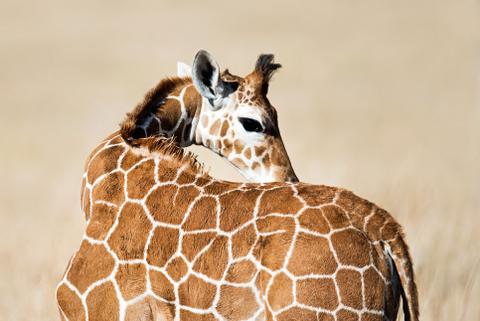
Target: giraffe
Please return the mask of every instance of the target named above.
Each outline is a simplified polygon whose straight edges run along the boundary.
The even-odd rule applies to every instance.
[[[274,55],[260,55],[253,72],[243,78],[232,74],[227,70],[221,72],[217,62],[208,51],[201,50],[196,54],[191,71],[182,71],[186,66],[179,65],[179,71],[184,77],[162,82],[157,86],[166,87],[161,90],[155,87],[145,99],[153,101],[149,108],[138,107],[132,114],[141,113],[142,125],[131,127],[131,137],[137,138],[155,135],[174,137],[178,144],[183,147],[195,144],[205,146],[221,156],[236,167],[247,180],[261,182],[284,181],[298,181],[290,162],[278,129],[277,113],[267,97],[269,82],[273,74],[281,65],[273,62]],[[153,95],[167,92],[165,97],[149,97]]]
[[[122,123],[121,130],[104,141],[92,155],[84,181],[83,210],[88,212],[89,220],[80,247],[73,256],[57,289],[57,299],[62,319],[67,320],[364,320],[395,320],[401,296],[406,317],[418,321],[418,307],[410,257],[400,225],[386,211],[344,189],[293,182],[264,183],[235,183],[218,180],[208,175],[189,153],[185,153],[181,147],[186,145],[185,130],[180,131],[182,137],[149,135],[152,120],[145,126],[153,105],[158,104],[158,97],[169,97],[171,91],[181,92],[185,82],[165,80]]]
[[[178,63],[178,78],[168,78],[162,81],[147,94],[143,102],[137,106],[130,116],[139,120],[137,124],[125,122],[124,126],[130,140],[153,135],[172,138],[179,146],[186,147],[193,144],[202,145],[218,154],[228,161],[245,177],[251,181],[258,182],[289,181],[297,183],[298,179],[292,167],[278,128],[277,112],[267,97],[268,85],[273,73],[282,66],[274,62],[274,56],[270,54],[259,55],[254,71],[243,78],[232,74],[227,70],[221,72],[218,64],[210,53],[201,49],[194,58],[193,68],[183,63]],[[86,178],[92,159],[110,153],[109,144],[103,144],[120,132],[115,132],[96,147],[87,159],[82,180],[81,197],[84,214],[88,223],[92,209],[90,204],[83,204],[89,199],[83,196],[92,193]],[[109,167],[115,164],[111,161]]]

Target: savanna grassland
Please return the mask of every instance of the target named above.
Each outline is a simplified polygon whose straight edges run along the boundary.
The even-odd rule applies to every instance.
[[[242,76],[250,71],[259,53],[272,52],[285,67],[274,78],[270,91],[271,102],[277,107],[283,138],[299,177],[305,181],[346,187],[389,210],[404,225],[414,260],[420,294],[422,320],[480,320],[480,94],[480,4],[479,0],[359,1],[302,1],[284,3],[279,1],[231,2],[196,1],[191,3],[175,1],[25,1],[1,0],[0,5],[0,138],[1,142],[0,171],[0,320],[58,320],[54,294],[55,286],[83,233],[84,221],[80,211],[79,192],[84,158],[101,139],[116,128],[122,118],[159,79],[174,74],[177,60],[191,62],[196,51],[204,47],[214,54],[222,66]],[[214,176],[232,180],[242,179],[226,162],[199,148],[194,148]]]

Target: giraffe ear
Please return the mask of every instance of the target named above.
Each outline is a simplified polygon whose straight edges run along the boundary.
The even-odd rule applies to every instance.
[[[182,62],[177,62],[177,76],[180,77],[192,77],[192,67]]]
[[[192,76],[193,84],[203,97],[208,99],[214,110],[217,110],[221,108],[223,104],[224,92],[224,88],[223,83],[220,77],[220,69],[217,63],[211,54],[204,50],[200,50],[195,56],[192,69]]]

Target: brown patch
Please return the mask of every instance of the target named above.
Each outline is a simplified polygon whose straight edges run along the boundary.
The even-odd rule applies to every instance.
[[[241,191],[236,190],[228,193],[224,195],[220,196],[220,204],[222,209],[220,213],[220,226],[221,230],[229,232],[236,229],[253,218],[253,213],[255,206],[255,202],[261,192],[257,190]]]
[[[90,184],[93,184],[97,178],[101,175],[108,173],[114,170],[117,166],[117,160],[125,150],[125,146],[114,146],[105,149],[99,152],[91,161],[87,169],[87,179]]]
[[[90,245],[87,241],[83,241],[79,250],[73,260],[67,275],[68,280],[82,293],[93,283],[106,277],[113,271],[115,261],[113,257],[111,256],[103,245]]]
[[[217,320],[214,315],[210,313],[206,314],[199,314],[191,312],[187,310],[180,310],[180,320],[199,321],[215,321]]]
[[[90,190],[86,188],[86,189],[82,204],[82,208],[86,220],[89,220],[91,216],[91,208]]]
[[[206,139],[205,143],[205,147],[209,148],[213,148],[212,141],[210,139]]]
[[[128,173],[127,178],[127,192],[129,198],[135,198],[139,199],[144,197],[148,191],[152,188],[155,183],[154,176],[154,170],[155,164],[153,159],[144,162],[137,166]]]
[[[285,307],[292,303],[293,299],[292,290],[292,281],[286,274],[282,272],[282,273],[278,274],[274,277],[273,282],[270,287],[268,293],[268,301],[274,312]]]
[[[179,281],[188,271],[188,267],[185,261],[182,257],[176,257],[168,264],[167,268],[167,272],[172,279],[176,281]]]
[[[191,262],[198,253],[213,240],[216,234],[212,232],[205,232],[207,233],[202,233],[188,234],[184,235],[182,243],[182,252],[187,259]]]
[[[151,283],[152,291],[158,296],[168,301],[175,301],[175,296],[174,287],[162,272],[154,270],[150,270],[149,275]]]
[[[57,301],[58,305],[63,312],[69,320],[85,320],[85,312],[81,300],[74,291],[70,290],[66,285],[62,284],[56,291]]]
[[[120,264],[116,273],[115,277],[118,284],[123,297],[126,301],[134,298],[142,294],[146,291],[146,267],[142,264]]]
[[[217,310],[225,319],[235,321],[241,320],[245,320],[252,317],[258,307],[254,294],[251,289],[247,288],[239,288],[226,285],[222,285],[220,291],[220,299],[217,308]]]
[[[362,199],[351,192],[346,190],[342,190],[336,201],[336,204],[344,209],[345,211],[349,212],[353,212],[355,209],[358,203],[360,203],[363,201]]]
[[[147,297],[138,302],[128,305],[126,310],[125,317],[125,321],[153,321],[159,319],[165,321],[173,321],[174,307],[166,303],[160,301],[148,295]]]
[[[372,268],[368,268],[364,273],[364,284],[365,304],[367,309],[382,310],[384,309],[384,298],[386,293],[385,284],[378,273]]]
[[[191,274],[188,279],[179,286],[179,294],[180,304],[195,308],[202,309],[208,309],[212,304],[216,291],[216,287],[213,285],[202,280],[198,278]]]
[[[160,134],[160,128],[158,119],[152,118],[148,126],[147,131],[147,135],[149,136],[156,135]]]
[[[237,167],[238,168],[242,168],[240,169],[248,167],[244,161],[240,158],[237,157],[232,160],[231,159],[231,163]]]
[[[304,206],[294,195],[293,190],[289,187],[282,187],[267,191],[263,195],[260,204],[259,216],[267,215],[272,213],[289,214],[295,214]]]
[[[204,193],[208,194],[217,195],[225,193],[229,191],[237,189],[240,185],[239,183],[235,183],[220,181],[213,181],[213,182],[204,188]]]
[[[265,295],[267,286],[270,279],[272,277],[270,273],[266,270],[263,269],[259,271],[255,280],[255,285],[258,290],[260,290],[261,294],[264,295]]]
[[[236,258],[246,256],[250,251],[256,242],[257,240],[257,236],[253,224],[249,224],[237,232],[232,236],[232,252],[233,258]]]
[[[280,139],[274,139],[272,143],[273,147],[272,149],[271,147],[271,160],[272,164],[282,167],[284,167],[288,166],[289,160],[285,150],[282,143]]]
[[[223,139],[222,142],[223,146],[223,150],[222,151],[223,155],[228,156],[231,152],[233,149],[233,144],[227,139]]]
[[[381,228],[386,224],[386,220],[387,218],[385,214],[385,212],[380,209],[377,209],[373,216],[369,219],[365,229],[369,236],[372,240],[379,240],[381,237]]]
[[[124,200],[124,177],[123,173],[119,172],[114,172],[103,178],[103,180],[93,188],[92,197],[92,201],[101,200],[107,201],[116,205],[119,207]]]
[[[317,317],[316,312],[302,308],[297,307],[293,307],[281,313],[276,317],[277,321],[290,321],[294,320],[311,321],[317,321]]]
[[[118,316],[119,306],[118,299],[117,299],[114,287],[112,282],[108,282],[94,288],[89,294],[86,300],[87,305],[88,309],[88,319],[91,321],[99,321],[110,320],[112,321],[119,320],[119,314]]]
[[[129,150],[125,155],[121,163],[121,168],[126,171],[142,160],[144,158],[143,156],[133,152],[130,148]]]
[[[268,217],[263,217],[256,220],[257,230],[261,233],[281,232],[286,233],[293,233],[296,227],[294,219],[291,217],[286,216],[282,217],[276,216],[266,216]]]
[[[221,137],[225,137],[226,134],[228,130],[229,126],[229,124],[227,120],[224,120],[222,124],[220,135]]]
[[[107,147],[108,140],[112,137],[119,133],[117,132],[115,133],[113,133],[106,138],[93,149],[88,156],[84,161],[84,167],[83,167],[85,171],[87,170],[87,166],[91,161],[96,154],[100,152],[100,150],[101,150]]]
[[[328,223],[324,217],[321,209],[309,208],[303,211],[299,217],[299,222],[303,228],[324,234],[328,233],[330,230]]]
[[[215,216],[216,208],[216,200],[212,197],[202,197],[194,204],[186,221],[182,226],[182,230],[189,231],[198,230],[211,229],[216,227],[216,214]]]
[[[262,157],[262,160],[261,160],[264,166],[264,167],[269,168],[270,168],[271,165],[270,156],[268,153],[266,154]]]
[[[341,310],[337,312],[337,318],[338,320],[347,321],[358,321],[359,319],[359,315],[351,311],[345,309],[341,309]]]
[[[174,185],[166,185],[157,188],[147,197],[146,204],[152,215],[156,221],[172,224],[180,224],[182,221],[189,205],[199,193],[197,188],[190,186],[182,187],[178,188]]]
[[[259,163],[255,161],[255,163],[254,161],[252,167],[253,171],[255,171],[260,167],[260,163]]]
[[[221,120],[220,119],[216,119],[215,121],[210,128],[209,133],[212,135],[217,135],[218,132],[220,128],[221,122]]]
[[[193,269],[194,270],[203,274],[212,279],[217,280],[221,279],[226,268],[228,263],[228,238],[224,236],[217,236],[213,242],[207,250],[200,255],[195,262]]]
[[[313,185],[301,183],[297,185],[297,189],[300,197],[302,197],[305,202],[310,206],[317,206],[329,203],[332,203],[336,193],[338,189],[336,188],[323,185]]]
[[[310,306],[324,309],[334,311],[339,304],[333,280],[329,278],[320,278],[318,279],[306,279],[297,281],[297,298],[298,302]]]
[[[199,176],[201,177],[196,177],[195,181],[195,185],[198,187],[203,187],[208,184],[212,182],[213,180],[214,179],[209,176]]]
[[[333,229],[337,229],[346,227],[350,226],[350,221],[347,216],[345,212],[339,207],[335,205],[328,205],[321,208],[322,212],[323,212],[324,216],[330,224],[331,228]]]
[[[351,265],[362,267],[370,263],[370,255],[371,247],[367,238],[362,232],[352,229],[349,229],[334,233],[331,237],[331,240],[339,260],[342,264]]]
[[[254,148],[255,150],[255,154],[256,156],[260,156],[266,151],[266,147],[262,146],[255,146]]]
[[[195,182],[195,176],[188,172],[184,171],[182,171],[178,176],[177,181],[176,179],[177,184],[182,185],[191,184]]]
[[[384,240],[389,240],[393,239],[402,233],[400,225],[396,222],[390,221],[383,227],[382,232],[381,239]]]
[[[229,267],[226,278],[227,281],[235,283],[246,283],[252,280],[257,270],[253,262],[249,260],[245,259],[238,262],[234,263]]]
[[[108,240],[108,243],[112,249],[118,256],[121,259],[127,260],[132,259],[142,259],[144,255],[144,251],[148,235],[148,233],[152,227],[152,226],[141,206],[133,203],[127,203],[122,209],[120,215],[118,224]]]
[[[181,110],[179,101],[175,99],[166,99],[163,105],[162,104],[157,113],[157,117],[161,120],[161,127],[163,131],[172,131],[179,120],[181,116]]]
[[[99,203],[93,205],[91,218],[87,225],[86,232],[87,236],[99,240],[103,240],[107,234],[113,224],[118,213],[118,209],[115,207]]]
[[[355,309],[362,309],[363,304],[362,301],[362,288],[361,276],[360,272],[354,270],[348,269],[338,269],[337,274],[336,281],[338,286],[341,302],[345,305]]]
[[[290,246],[290,242],[292,241],[292,233],[279,233],[266,236],[261,236],[258,240],[256,244],[254,249],[253,254],[262,265],[271,270],[275,271],[279,269],[283,266],[285,259],[286,254]]]
[[[194,86],[189,86],[186,90],[183,97],[183,101],[185,105],[187,112],[189,118],[193,118],[193,116],[197,113],[197,109],[199,111],[202,102],[202,98],[201,96],[195,88]]]
[[[243,143],[239,140],[234,140],[233,147],[234,145],[234,149],[237,154],[241,154],[241,150],[242,151],[244,147]]]
[[[122,143],[124,142],[122,138],[118,133],[119,132],[116,132],[109,136],[110,137],[111,137],[109,141],[107,142],[106,146],[109,146]]]
[[[382,315],[379,315],[371,313],[366,312],[364,313],[363,313],[361,317],[361,321],[383,321],[384,319]]]
[[[333,255],[330,250],[329,244],[327,238],[319,237],[303,233],[299,233],[297,237],[293,252],[287,267],[290,272],[298,276],[311,274],[312,273],[322,275],[327,275],[332,274],[336,271],[337,263]]]
[[[165,164],[160,161],[160,163],[158,167],[158,175],[157,177],[160,182],[169,182],[174,181],[177,175],[178,169],[178,168],[171,166],[165,166]]]
[[[318,321],[335,321],[335,319],[333,315],[325,312],[319,312],[318,315]]]
[[[244,151],[244,156],[247,158],[245,159],[250,159],[252,155],[251,153],[251,149],[247,147]]]
[[[178,246],[178,242],[179,232],[177,229],[161,227],[156,227],[148,248],[147,253],[147,260],[148,264],[154,265],[159,267],[163,267],[170,258],[176,251]]]
[[[351,219],[354,226],[363,228],[365,220],[365,219],[376,207],[374,204],[366,200],[359,198],[355,205],[355,206],[354,210],[348,213]]]

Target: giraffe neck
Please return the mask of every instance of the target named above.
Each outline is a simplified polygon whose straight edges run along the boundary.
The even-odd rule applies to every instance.
[[[194,144],[202,144],[203,140],[201,131],[197,130],[197,126],[203,109],[207,103],[194,87],[190,78],[182,78],[180,79],[171,79],[162,82],[148,94],[143,102],[137,106],[135,110],[127,116],[127,120],[122,125],[122,136],[127,139],[132,138],[136,139],[143,138],[162,137],[173,138],[178,145],[184,147]]]

